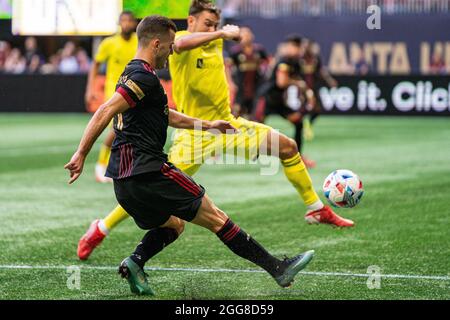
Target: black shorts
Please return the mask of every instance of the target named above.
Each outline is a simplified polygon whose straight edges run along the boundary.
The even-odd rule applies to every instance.
[[[281,101],[276,102],[269,98],[265,96],[261,96],[257,99],[256,106],[254,109],[253,116],[255,120],[260,122],[264,122],[265,117],[272,114],[277,114],[283,117],[283,118],[287,118],[290,114],[295,113],[301,110],[294,110],[290,108],[286,105],[284,101],[280,100]]]
[[[139,227],[146,230],[154,228],[162,225],[169,219],[171,215],[178,217],[186,221],[190,221],[194,219],[201,205],[202,199],[205,193],[205,189],[199,185],[190,177],[182,172],[171,163],[164,163],[160,171],[141,174],[122,179],[114,179],[114,188],[117,200],[122,207],[132,216]]]

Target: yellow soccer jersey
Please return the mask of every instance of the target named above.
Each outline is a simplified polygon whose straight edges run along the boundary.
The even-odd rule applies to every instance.
[[[217,39],[195,49],[184,51],[178,54],[175,51],[169,58],[169,67],[172,80],[172,86],[173,98],[178,110],[183,113],[190,116],[206,120],[215,120],[219,119],[230,120],[233,118],[230,108],[229,88],[226,77],[224,61],[222,52],[223,48],[223,39]],[[175,34],[177,38],[191,33],[187,31],[180,31]]]
[[[105,100],[110,98],[115,91],[115,87],[119,78],[129,61],[133,59],[137,50],[138,42],[137,36],[134,32],[129,40],[124,40],[120,34],[105,38],[101,43],[96,54],[95,59],[96,62],[102,63],[106,62]]]

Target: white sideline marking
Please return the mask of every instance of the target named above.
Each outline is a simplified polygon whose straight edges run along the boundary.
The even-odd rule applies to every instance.
[[[192,272],[215,272],[219,273],[223,272],[240,273],[265,273],[265,271],[252,269],[221,269],[193,268],[173,268],[151,267],[146,267],[145,270],[154,271],[169,271]],[[450,281],[450,276],[441,276],[419,275],[386,274],[382,274],[379,276],[383,278],[404,279],[418,279],[435,280]],[[370,274],[351,273],[329,272],[309,272],[305,271],[299,273],[304,275],[319,276],[351,277],[357,277],[366,278],[372,275]],[[43,270],[52,269],[66,269],[70,266],[52,265],[0,265],[0,269],[45,269]],[[74,265],[80,267],[81,269],[104,270],[117,270],[118,266],[96,266]]]

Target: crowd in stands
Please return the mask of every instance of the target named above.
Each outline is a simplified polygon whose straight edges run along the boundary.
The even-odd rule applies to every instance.
[[[23,48],[12,47],[10,43],[5,41],[0,41],[0,73],[17,74],[81,74],[88,73],[91,63],[91,59],[84,48],[76,46],[73,41],[67,41],[64,46],[49,56],[45,56],[40,49],[35,37],[26,37]],[[442,50],[435,50],[431,59],[428,71],[427,73],[439,75],[449,74],[450,70],[447,68]],[[370,64],[365,59],[361,53],[360,60],[348,66],[348,70],[342,74],[366,75],[375,72]]]
[[[19,74],[67,74],[88,73],[91,61],[85,49],[76,46],[74,42],[68,41],[55,53],[47,57],[43,53],[38,46],[36,38],[32,37],[26,37],[23,48],[12,47],[10,43],[5,41],[0,41],[0,73]]]
[[[377,5],[382,9],[383,13],[390,14],[408,14],[445,13],[450,12],[450,0],[222,0],[218,0],[222,5],[225,17],[245,16],[254,15],[271,17],[301,15],[314,15],[312,16],[328,15],[365,14],[368,6],[373,5]]]

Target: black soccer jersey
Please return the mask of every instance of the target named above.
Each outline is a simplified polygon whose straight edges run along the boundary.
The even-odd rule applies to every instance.
[[[298,59],[288,58],[281,58],[276,64],[271,74],[270,80],[261,88],[261,94],[265,96],[269,101],[268,102],[275,105],[280,104],[285,104],[285,88],[279,88],[276,83],[276,74],[278,70],[287,71],[292,79],[300,79],[301,73],[300,65]]]
[[[130,106],[128,110],[114,117],[114,128],[116,137],[113,143],[106,176],[115,179],[120,179],[144,173],[158,171],[167,160],[167,156],[163,151],[167,136],[168,120],[169,113],[167,96],[155,72],[148,63],[142,60],[134,59],[127,65],[116,86],[116,92],[122,95]]]

